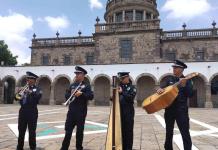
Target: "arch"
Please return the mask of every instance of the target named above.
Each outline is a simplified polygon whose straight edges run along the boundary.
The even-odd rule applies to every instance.
[[[165,86],[165,83],[167,79],[172,77],[174,75],[171,73],[166,73],[168,74],[163,74],[165,75],[161,76],[158,82],[160,84],[160,88],[161,87]]]
[[[23,75],[23,76],[19,78],[16,84],[17,87],[22,87],[26,85],[26,75]]]
[[[3,92],[4,87],[3,86],[2,80],[0,78],[0,104],[4,102],[3,101],[4,96],[2,95],[4,95]]]
[[[39,104],[49,104],[51,91],[51,79],[46,75],[42,75],[42,77],[41,75],[37,81],[38,86],[41,88],[42,92],[42,97],[40,101],[39,100]]]
[[[64,74],[59,74],[61,75],[56,76],[53,81],[53,85],[61,78],[63,77],[67,79],[70,83],[72,82],[70,77],[69,76]]]
[[[91,84],[91,79],[87,74],[84,79],[84,83],[85,82],[89,84]],[[73,83],[75,80],[75,76],[73,79]]]
[[[206,82],[204,76],[200,75],[199,76],[192,78],[193,84],[193,96],[191,99],[190,97],[189,104],[192,108],[193,107],[197,107],[201,108],[205,107],[206,95]]]
[[[6,104],[13,104],[14,102],[15,89],[16,79],[12,76],[7,76],[3,78],[2,82],[3,90],[2,89],[3,93],[3,103]]]
[[[209,83],[211,83],[213,79],[217,76],[218,76],[218,73],[216,73],[212,75],[209,79]]]
[[[208,81],[210,81],[211,89],[211,98],[213,105],[214,108],[218,108],[218,73],[216,74],[214,74],[210,80]]]
[[[100,76],[98,74],[98,77],[95,77],[93,85],[94,85],[94,93],[95,105],[109,105],[110,99],[110,91],[111,87],[110,78],[108,78],[108,77],[104,75]]]
[[[108,79],[110,81],[110,85],[112,85],[112,81],[111,77],[105,74],[100,74],[96,75],[93,79],[91,83],[91,85],[94,85],[96,79],[100,77],[104,77]]]
[[[144,76],[147,76],[153,79],[153,81],[154,79],[156,86],[158,82],[155,76],[149,73],[143,73],[139,75],[138,75],[135,80],[136,84],[140,78]]]
[[[155,82],[155,78],[152,77],[152,76],[144,74],[145,75],[140,75],[138,76],[136,82],[137,80],[137,93],[136,98],[138,106],[141,106],[141,104],[145,98],[149,96],[155,92],[155,88],[157,81],[157,79]]]
[[[161,82],[167,78],[167,77],[172,76],[173,76],[173,73],[168,73],[163,75],[159,78],[158,83],[161,84]]]
[[[56,105],[59,105],[65,102],[65,97],[66,89],[69,88],[70,84],[70,79],[65,76],[60,76],[55,78],[55,82],[53,83],[54,87],[54,100]]]

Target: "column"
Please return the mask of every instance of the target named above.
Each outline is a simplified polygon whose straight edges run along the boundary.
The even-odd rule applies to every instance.
[[[113,23],[117,22],[116,21],[116,14],[114,12],[113,17]]]
[[[89,102],[89,106],[95,106],[95,96],[94,99],[90,101]],[[93,92],[94,94],[94,85],[91,85],[91,89]]]
[[[124,23],[125,19],[125,11],[123,9],[122,16],[122,20]]]
[[[0,86],[0,104],[3,104],[4,93],[4,89],[3,86],[4,85]]]
[[[211,95],[211,86],[208,82],[205,86],[206,86],[205,90],[206,88],[206,95],[205,108],[213,108],[212,100]]]
[[[51,87],[50,97],[49,104],[51,105],[55,105],[54,96],[54,84],[52,82]]]
[[[134,8],[133,13],[133,21],[137,20],[136,19],[136,10]]]
[[[143,14],[143,20],[146,20],[146,11],[144,9]]]

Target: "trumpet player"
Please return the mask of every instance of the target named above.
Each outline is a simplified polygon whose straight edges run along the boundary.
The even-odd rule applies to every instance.
[[[71,96],[74,100],[69,104],[69,109],[67,114],[67,118],[65,124],[65,136],[63,141],[62,144],[61,150],[68,150],[70,143],[71,138],[74,127],[77,126],[76,137],[76,149],[79,150],[83,150],[83,145],[82,147],[83,140],[83,136],[85,121],[87,113],[87,106],[88,100],[92,100],[93,98],[93,91],[92,93],[90,84],[84,82],[85,74],[86,76],[87,72],[84,68],[77,66],[75,68],[76,71],[74,72],[76,76],[75,79],[75,83],[71,84],[65,95],[66,100],[67,99]]]
[[[31,150],[35,150],[36,148],[36,130],[37,124],[38,112],[37,105],[41,97],[42,93],[39,87],[38,88],[35,84],[38,77],[38,76],[31,72],[26,72],[27,77],[26,78],[27,85],[16,94],[15,99],[16,100],[18,100],[21,106],[20,110],[19,111],[18,124],[18,128],[19,134],[18,141],[17,150],[23,150],[25,134],[28,125],[29,135],[29,145]]]

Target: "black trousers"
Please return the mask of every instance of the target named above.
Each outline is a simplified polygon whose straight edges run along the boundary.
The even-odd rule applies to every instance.
[[[123,150],[132,150],[133,144],[133,133],[134,123],[134,119],[135,111],[133,105],[121,105],[121,116],[122,132],[122,138]]]
[[[17,150],[23,150],[24,144],[25,133],[28,126],[29,136],[29,145],[31,150],[36,148],[36,131],[38,115],[38,111],[37,108],[21,108],[19,111],[18,124],[18,128],[19,134],[18,141]]]
[[[84,134],[83,135],[84,129],[86,114],[86,112],[81,112],[77,111],[71,112],[73,111],[68,111],[67,118],[65,124],[65,136],[63,141],[62,144],[61,150],[68,150],[69,146],[70,146],[70,142],[72,135],[73,130],[75,126],[77,126],[76,135],[76,149],[79,150],[83,150],[83,146],[82,146]]]
[[[164,146],[166,150],[173,150],[173,134],[175,120],[177,123],[177,125],[179,129],[182,136],[183,142],[184,150],[191,150],[192,146],[192,143],[189,130],[190,126],[189,125],[189,119],[188,110],[187,106],[183,107],[182,107],[170,109],[166,109],[165,112],[164,116],[166,125],[166,135],[165,144]]]

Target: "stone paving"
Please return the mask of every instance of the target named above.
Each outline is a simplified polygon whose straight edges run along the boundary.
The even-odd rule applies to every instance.
[[[37,129],[37,148],[40,150],[56,150],[60,149],[64,134],[64,130],[63,126],[66,118],[67,108],[63,106],[51,106],[41,105],[38,106],[39,112],[38,124]],[[138,107],[135,110],[134,143],[133,150],[164,150],[163,146],[165,137],[165,133],[163,115],[164,110],[155,114],[149,115],[143,110]],[[193,150],[213,150],[218,149],[218,109],[210,109],[190,108],[190,122],[193,145]],[[88,111],[87,120],[85,128],[85,133],[83,145],[85,150],[103,150],[106,136],[106,132],[108,120],[110,109],[109,107],[89,107]],[[17,131],[17,116],[20,105],[4,105],[0,104],[0,150],[12,150],[16,149],[17,141],[16,133]],[[183,149],[181,139],[176,125],[175,124],[174,141],[174,149],[176,150]],[[75,149],[75,136],[73,135],[71,142],[70,149],[73,150]],[[25,143],[25,150],[29,150],[28,140]]]

